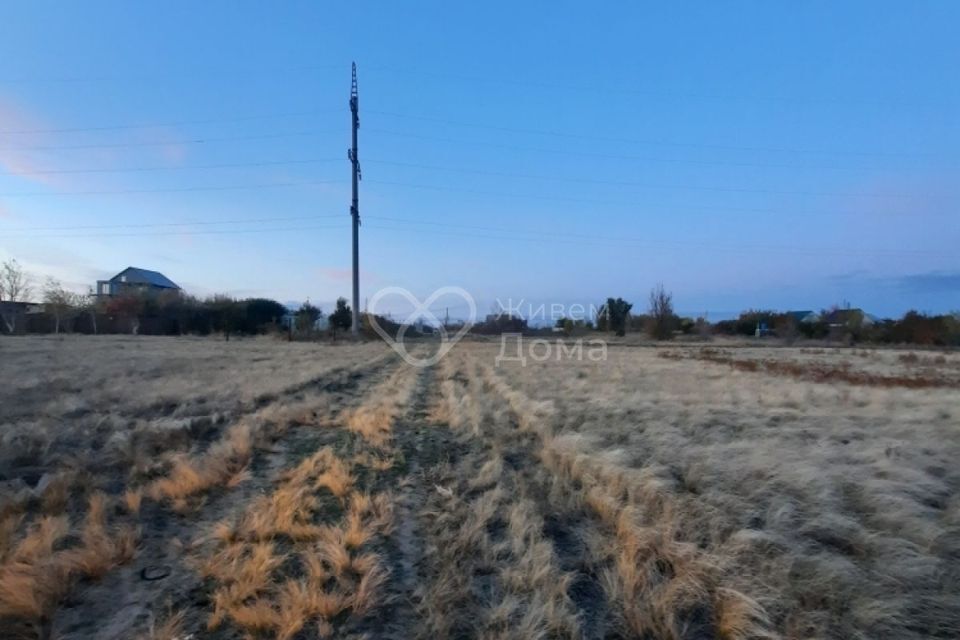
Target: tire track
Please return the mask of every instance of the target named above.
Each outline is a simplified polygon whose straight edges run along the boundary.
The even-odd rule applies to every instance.
[[[573,577],[561,568],[553,543],[544,535],[545,519],[550,513],[545,501],[545,489],[528,469],[526,449],[533,443],[504,420],[507,415],[491,403],[477,376],[458,356],[450,356],[442,363],[441,404],[434,417],[448,435],[447,455],[423,470],[425,500],[419,516],[425,555],[419,571],[420,586],[414,597],[422,622],[414,637],[501,638],[583,638],[575,606],[567,593]]]
[[[607,601],[607,611],[616,616],[617,623],[611,627],[608,619],[606,634],[613,632],[628,637],[660,637],[672,640],[707,640],[711,638],[776,638],[766,613],[754,600],[724,585],[718,563],[694,544],[678,539],[671,525],[672,497],[655,484],[646,485],[629,475],[627,471],[554,436],[552,422],[554,411],[552,406],[537,402],[509,385],[489,365],[477,363],[485,383],[505,402],[520,428],[539,439],[538,456],[560,490],[553,495],[565,496],[566,503],[581,502],[592,532],[587,549],[593,558],[590,564],[603,587]]]
[[[111,573],[100,582],[72,595],[58,611],[53,623],[53,634],[60,639],[89,638],[127,640],[165,616],[164,610],[169,608],[184,612],[184,626],[205,629],[204,620],[210,605],[209,592],[188,560],[198,542],[197,534],[210,529],[215,522],[242,510],[251,500],[267,491],[279,470],[292,465],[340,437],[342,430],[329,428],[342,408],[359,405],[367,393],[393,371],[398,361],[396,357],[378,357],[361,363],[332,369],[306,383],[292,386],[276,397],[260,402],[236,418],[234,424],[247,421],[258,424],[263,437],[252,456],[249,479],[234,488],[217,487],[203,495],[193,513],[173,514],[166,505],[150,501],[144,504],[138,518],[144,533],[136,561]],[[91,611],[102,610],[105,602],[112,605],[106,616],[89,615]],[[163,575],[161,579],[145,580],[145,575]]]

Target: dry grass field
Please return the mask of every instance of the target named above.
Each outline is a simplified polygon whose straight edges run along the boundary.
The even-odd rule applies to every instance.
[[[960,355],[895,350],[611,346],[606,361],[496,362],[498,343],[462,343],[433,368],[413,369],[380,343],[328,345],[257,340],[72,336],[0,339],[0,637],[73,639],[300,638],[597,638],[688,639],[804,638],[869,639],[956,638],[960,625]]]

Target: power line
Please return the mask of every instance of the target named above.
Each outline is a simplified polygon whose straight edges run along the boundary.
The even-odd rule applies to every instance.
[[[369,215],[365,217],[374,221],[368,228],[505,241],[539,242],[572,244],[631,245],[658,248],[666,246],[683,249],[749,253],[761,252],[790,253],[806,255],[850,255],[871,256],[936,255],[926,250],[894,249],[859,250],[855,249],[761,244],[723,244],[661,239],[637,238],[626,235],[610,236],[559,231],[532,230],[492,226],[464,224],[389,216]],[[106,233],[99,231],[92,233],[18,234],[1,234],[5,238],[102,238],[125,237],[155,237],[187,235],[213,235],[299,231],[322,229],[344,229],[344,224],[284,227],[261,227],[249,229],[218,229],[208,230],[182,229],[175,231]],[[31,230],[67,231],[93,229],[153,228],[160,227],[277,222],[297,220],[343,218],[342,213],[312,216],[251,218],[230,220],[165,223],[134,223],[128,224],[49,227],[36,227]],[[14,228],[13,231],[26,231],[32,228]]]
[[[570,92],[596,94],[630,95],[646,97],[658,97],[673,100],[691,100],[699,103],[707,101],[736,102],[765,102],[779,104],[796,104],[865,105],[914,106],[928,106],[898,101],[843,100],[834,98],[820,99],[798,96],[783,97],[769,96],[748,96],[741,94],[686,94],[665,92],[661,90],[611,87],[596,84],[586,85],[576,85],[535,80],[518,79],[513,74],[484,77],[400,68],[391,66],[376,65],[369,67],[370,71],[395,74],[403,74],[466,83],[472,85],[483,83],[525,88],[534,88]]]
[[[384,74],[397,74],[472,84],[497,84],[506,86],[578,93],[622,95],[703,101],[740,102],[766,102],[780,104],[829,104],[910,106],[923,107],[927,105],[896,100],[848,100],[833,98],[820,98],[814,99],[804,96],[764,96],[736,94],[698,93],[678,93],[649,88],[603,86],[599,84],[581,85],[537,80],[519,79],[514,76],[479,76],[396,67],[391,65],[374,65],[367,67],[367,71]],[[205,69],[185,71],[116,75],[48,77],[12,77],[0,78],[0,85],[148,82],[217,77],[242,77],[335,70],[343,68],[338,64],[270,66],[227,69]]]
[[[61,128],[13,130],[1,130],[0,134],[34,134],[83,132],[116,130],[147,129],[156,127],[177,126],[199,124],[213,124],[229,122],[239,122],[255,120],[284,118],[311,115],[320,115],[330,113],[341,113],[342,109],[311,110],[295,112],[265,114],[208,119],[186,120],[171,122],[159,122],[140,124],[109,125]]]
[[[621,138],[556,131],[509,127],[447,119],[438,117],[408,114],[370,109],[369,113],[391,117],[463,127],[497,131],[514,134],[527,134],[586,140],[596,142],[609,142],[642,145],[656,145],[744,152],[779,153],[789,153],[844,156],[930,158],[930,154],[874,152],[870,151],[841,151],[779,147],[762,147],[693,143],[661,140]]]
[[[780,190],[738,187],[711,186],[676,184],[672,185],[610,180],[601,180],[588,178],[541,175],[458,168],[385,160],[372,159],[368,162],[388,165],[471,174],[524,179],[583,183],[634,187],[648,189],[675,189],[688,190],[791,195],[890,198],[910,198],[903,194],[884,194]],[[204,165],[103,168],[85,168],[46,170],[29,170],[31,174],[46,175],[77,174],[122,173],[168,171],[179,171],[297,165],[339,162],[341,158],[317,158],[233,163],[221,163]],[[14,176],[12,172],[0,174]]]
[[[154,232],[148,233],[136,232],[124,233],[54,234],[10,236],[4,234],[4,238],[22,238],[31,239],[54,238],[102,238],[125,237],[154,237],[192,235],[221,235],[255,233],[302,231],[321,229],[343,229],[344,225],[311,225],[307,226],[266,228],[244,229],[196,230],[183,230],[164,232]]]
[[[327,184],[340,184],[346,182],[345,180],[315,180],[311,181],[298,181],[252,184],[215,186],[199,186],[176,188],[137,189],[75,191],[43,192],[22,192],[0,193],[0,197],[51,197],[85,195],[108,195],[154,193],[165,193],[209,191],[246,190],[264,189]]]
[[[120,223],[93,225],[80,225],[37,227],[13,227],[7,229],[13,231],[50,231],[96,229],[135,228],[168,227],[237,224],[260,223],[285,221],[323,219],[330,218],[342,218],[343,214],[330,214],[326,215],[296,216],[232,219],[226,220],[211,220],[157,223]]]
[[[834,170],[845,170],[870,169],[861,167],[819,166],[757,162],[748,162],[675,158],[649,157],[626,154],[618,154],[512,145],[498,143],[485,140],[471,141],[415,134],[384,129],[368,129],[372,133],[407,138],[461,145],[477,145],[500,149],[585,157],[670,164],[669,163],[716,166],[799,169]]]
[[[28,151],[102,149],[111,148],[146,147],[177,145],[187,145],[213,143],[228,141],[243,141],[303,137],[333,133],[342,133],[340,129],[331,130],[311,130],[255,135],[211,137],[172,140],[95,144],[57,145],[32,145],[0,147],[0,151]]]
[[[325,70],[342,69],[342,65],[299,65],[287,67],[265,67],[241,69],[220,69],[198,70],[187,72],[147,74],[116,76],[82,76],[66,77],[0,78],[0,85],[23,84],[81,83],[147,81],[153,82],[166,79],[191,78],[205,78],[213,76],[247,76],[269,74],[274,74],[280,72],[301,72]]]
[[[750,253],[760,251],[779,253],[784,252],[811,255],[860,255],[865,256],[936,255],[926,250],[895,249],[859,250],[841,247],[829,248],[768,245],[720,245],[713,243],[688,242],[662,239],[636,238],[625,236],[604,236],[559,232],[546,232],[538,230],[520,230],[503,227],[483,227],[453,224],[442,222],[372,216],[367,218],[379,219],[419,226],[436,226],[490,232],[480,234],[467,231],[445,231],[441,229],[419,229],[407,227],[376,224],[369,226],[375,229],[458,236],[499,240],[509,240],[542,242],[546,241],[574,244],[590,243],[623,244],[638,245],[650,248],[669,246],[688,249],[725,251]]]
[[[678,184],[658,184],[629,181],[605,180],[586,178],[516,173],[473,169],[469,169],[386,160],[369,159],[367,161],[373,163],[438,171],[498,177],[591,184],[633,187],[647,189],[673,189],[718,192],[814,196],[864,197],[879,198],[912,198],[905,194],[882,194],[838,192],[801,191],[735,187],[690,185]]]
[[[607,200],[522,193],[482,190],[397,181],[367,180],[367,184],[394,186],[422,190],[463,193],[482,196],[499,197],[509,199],[527,199],[535,201],[564,202],[604,206],[621,206],[636,207],[642,203],[636,200]],[[775,215],[807,216],[816,214],[810,212],[787,212],[767,208],[733,207],[714,205],[706,206],[670,205],[658,208],[667,210],[736,212]],[[914,212],[900,212],[882,211],[878,213],[871,212],[871,215],[917,217]],[[942,213],[934,215],[954,217],[954,213]],[[834,212],[838,215],[842,215],[846,212]]]
[[[30,174],[50,175],[65,174],[114,173],[166,171],[179,171],[230,168],[240,168],[274,166],[282,166],[336,162],[340,162],[342,158],[327,158],[325,159],[310,159],[263,161],[240,163],[227,163],[185,166],[161,166],[139,167],[105,168],[69,169],[51,170],[29,170]],[[0,173],[0,175],[18,175],[13,173]]]
[[[365,217],[376,222],[365,226],[374,229],[434,234],[506,241],[525,241],[575,244],[596,243],[607,245],[629,244],[653,248],[668,246],[684,249],[711,250],[748,253],[759,252],[793,253],[809,255],[862,255],[866,256],[933,255],[929,251],[904,249],[853,250],[845,248],[812,247],[760,244],[721,244],[661,239],[637,238],[625,235],[609,236],[558,231],[532,230],[502,227],[464,224],[389,216],[369,215]],[[35,234],[2,234],[6,238],[101,238],[124,237],[154,237],[187,235],[212,235],[298,231],[321,229],[344,229],[344,224],[285,227],[261,227],[249,229],[222,229],[206,230],[182,229],[175,231],[103,233]],[[36,230],[54,230],[58,231],[91,229],[142,228],[288,221],[293,220],[343,218],[342,213],[316,216],[255,218],[215,221],[199,221],[179,223],[149,223],[32,228]],[[29,228],[17,228],[13,231],[25,231]],[[425,229],[416,227],[438,227]],[[379,220],[389,224],[379,224]]]
[[[420,189],[430,191],[446,191],[514,200],[519,199],[549,202],[566,202],[604,206],[617,206],[636,207],[641,203],[636,200],[598,200],[590,198],[577,198],[562,196],[554,196],[526,193],[515,193],[500,191],[489,191],[481,189],[471,189],[385,180],[366,180],[370,184],[378,184],[411,189]],[[787,212],[777,209],[746,207],[727,207],[716,205],[702,206],[680,205],[672,204],[658,208],[670,210],[693,211],[725,211],[741,213],[757,213],[771,215],[809,216],[817,214],[808,211],[798,212]],[[915,217],[916,212],[902,213],[890,211],[883,211],[875,215]],[[940,213],[932,215],[939,217],[955,217],[954,213]],[[835,215],[843,215],[847,212],[839,211]],[[847,215],[859,215],[854,212]]]

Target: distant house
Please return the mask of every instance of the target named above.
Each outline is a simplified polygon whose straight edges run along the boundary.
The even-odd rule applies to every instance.
[[[107,297],[121,295],[127,293],[148,293],[179,292],[181,288],[164,275],[156,271],[133,267],[128,267],[110,279],[97,281],[96,295]]]
[[[813,323],[821,321],[820,315],[811,310],[802,310],[800,311],[790,311],[786,312],[786,315],[792,318],[795,323]]]
[[[861,309],[855,308],[845,308],[843,309],[834,309],[825,313],[822,319],[831,327],[870,326],[878,321],[877,317],[867,313]]]

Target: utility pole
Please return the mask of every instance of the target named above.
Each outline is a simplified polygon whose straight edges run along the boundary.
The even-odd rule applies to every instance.
[[[352,310],[352,335],[358,338],[360,325],[359,294],[359,196],[358,191],[361,172],[358,156],[358,139],[359,119],[358,115],[359,105],[356,66],[355,61],[352,65],[352,77],[350,101],[350,106],[352,121],[352,146],[347,154],[352,166],[352,201],[351,206],[352,228],[352,297],[353,301]]]

